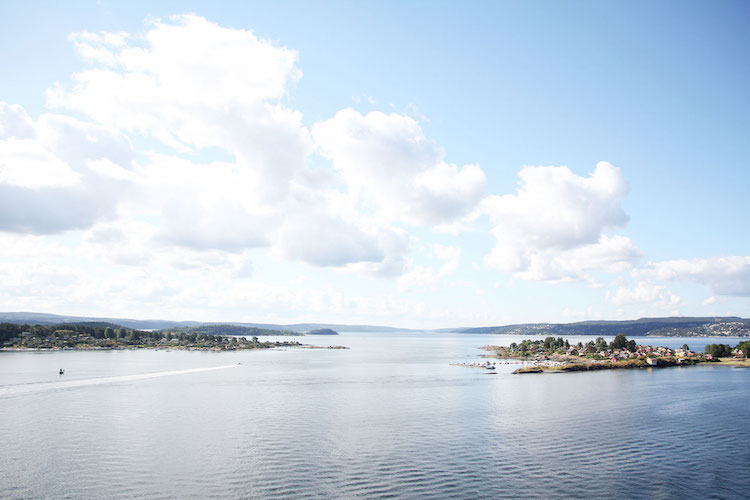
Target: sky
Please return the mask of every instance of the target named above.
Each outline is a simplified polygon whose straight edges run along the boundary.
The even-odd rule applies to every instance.
[[[750,4],[742,1],[402,2],[150,2],[130,1],[25,2],[9,0],[0,6],[0,309],[90,316],[277,323],[318,322],[433,328],[669,316],[750,316],[750,239],[747,195],[750,184]]]

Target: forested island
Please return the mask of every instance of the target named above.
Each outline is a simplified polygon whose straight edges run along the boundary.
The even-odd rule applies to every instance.
[[[126,328],[118,325],[103,323],[68,323],[57,325],[19,325],[8,323],[0,323],[0,348],[7,350],[40,349],[58,350],[73,349],[137,349],[142,348],[163,349],[215,350],[267,349],[276,347],[295,346],[303,346],[299,341],[259,341],[257,334],[247,339],[244,332],[262,330],[254,328],[239,327],[243,333],[235,333],[231,335],[223,335],[209,332],[221,330],[208,327],[191,327],[153,331],[148,331]],[[268,335],[284,335],[272,330]]]
[[[638,344],[633,340],[628,340],[624,334],[618,334],[611,343],[600,337],[587,343],[579,342],[574,345],[561,337],[548,337],[543,340],[525,340],[519,343],[512,343],[508,346],[486,346],[482,348],[493,353],[492,358],[528,361],[529,365],[518,369],[513,373],[537,373],[545,371],[580,371],[622,368],[638,368],[689,365],[708,362],[716,362],[741,366],[750,366],[750,341],[740,342],[735,348],[725,344],[707,344],[703,353],[692,351],[687,344],[677,349]]]
[[[320,329],[315,329],[307,332],[306,335],[339,335],[339,333],[329,328],[322,328]]]

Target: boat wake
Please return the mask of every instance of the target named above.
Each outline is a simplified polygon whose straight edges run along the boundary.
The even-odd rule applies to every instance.
[[[130,375],[58,381],[8,385],[6,386],[0,386],[0,398],[43,391],[65,389],[96,385],[137,381],[172,376],[204,372],[238,367],[241,365],[235,364],[212,367],[187,369],[181,370],[176,370]]]

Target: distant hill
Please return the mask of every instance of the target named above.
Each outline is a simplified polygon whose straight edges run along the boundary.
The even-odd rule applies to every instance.
[[[58,315],[54,314],[27,312],[0,312],[0,322],[4,322],[16,324],[26,324],[54,325],[64,323],[101,322],[142,330],[158,330],[170,328],[209,326],[219,324],[215,322],[181,321],[160,320],[156,319],[142,320],[119,318],[86,317]],[[328,324],[318,323],[303,323],[282,325],[274,324],[239,322],[221,322],[221,324],[270,330],[305,332],[318,329],[331,329],[338,332],[366,332],[370,333],[383,332],[414,332],[425,331],[384,326]]]
[[[236,322],[214,322],[151,320],[139,320],[118,318],[85,317],[26,312],[0,312],[0,323],[55,325],[66,323],[92,323],[115,327],[123,327],[141,330],[154,330],[205,327],[206,331],[220,327],[224,335],[231,335],[232,327],[239,327],[234,334],[245,335],[274,335],[325,329],[341,332],[385,333],[412,332],[427,332],[528,335],[577,335],[612,336],[623,333],[629,336],[730,336],[737,337],[750,336],[750,319],[737,317],[681,317],[647,318],[623,321],[587,321],[572,323],[535,323],[482,327],[449,328],[434,330],[418,330],[383,326],[328,324],[321,323],[275,324]],[[238,333],[250,328],[273,331],[272,333]]]
[[[108,323],[129,328],[144,330],[153,330],[183,326],[199,326],[201,322],[189,321],[145,320],[138,320],[118,318],[87,317],[28,312],[10,312],[4,313],[0,312],[0,322],[5,322],[17,324],[28,324],[51,325],[65,323]]]
[[[304,333],[285,329],[273,329],[243,326],[230,324],[205,324],[207,325],[192,326],[170,327],[162,329],[166,331],[187,333],[230,336],[244,336],[248,337],[255,336],[300,336]]]
[[[623,333],[628,336],[750,336],[750,320],[737,317],[669,317],[665,318],[643,318],[635,320],[617,321],[587,321],[563,324],[547,323],[522,324],[488,327],[445,329],[440,331],[459,333],[527,335],[594,335],[611,336]]]

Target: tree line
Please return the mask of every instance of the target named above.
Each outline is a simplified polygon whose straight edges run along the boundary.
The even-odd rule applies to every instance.
[[[709,344],[705,346],[705,353],[713,356],[714,357],[732,357],[734,349],[738,349],[742,350],[746,358],[750,356],[750,341],[745,341],[740,343],[734,348],[726,344]]]

